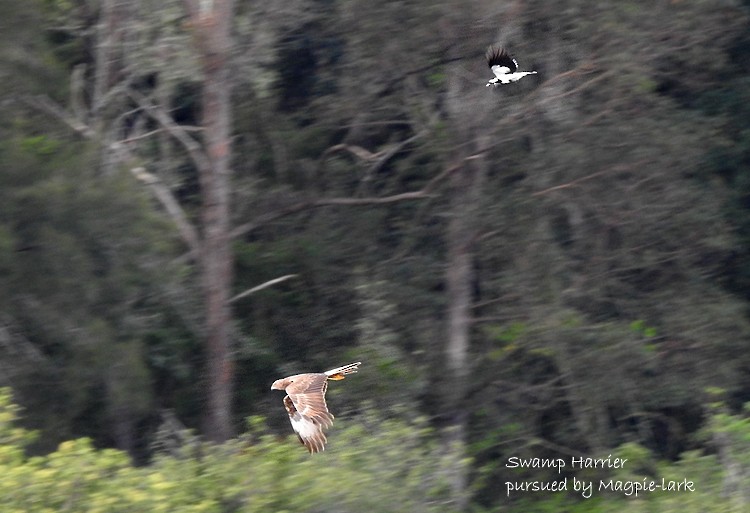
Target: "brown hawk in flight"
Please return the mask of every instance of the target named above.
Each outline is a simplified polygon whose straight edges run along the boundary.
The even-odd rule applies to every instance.
[[[309,373],[293,375],[276,381],[271,385],[271,390],[283,390],[287,393],[283,401],[289,415],[290,421],[301,443],[312,453],[323,451],[327,440],[323,430],[332,426],[334,416],[328,411],[325,399],[328,380],[342,380],[346,374],[356,373],[361,362],[356,362],[321,373]]]

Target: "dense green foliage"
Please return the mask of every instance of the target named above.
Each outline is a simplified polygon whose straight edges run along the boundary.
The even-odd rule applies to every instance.
[[[26,457],[24,447],[34,435],[16,426],[18,408],[9,402],[9,391],[0,389],[0,494],[4,499],[4,510],[10,513],[83,512],[193,512],[218,513],[346,511],[398,512],[454,511],[447,489],[445,452],[435,445],[429,429],[419,422],[386,421],[371,412],[357,417],[358,423],[336,430],[336,441],[324,454],[312,458],[301,451],[289,451],[289,440],[269,435],[260,418],[251,419],[249,432],[233,442],[220,445],[205,444],[186,431],[177,433],[182,441],[166,452],[159,452],[149,466],[133,467],[125,453],[112,449],[95,450],[88,439],[65,441],[53,452],[43,456]],[[727,436],[734,468],[740,470],[734,491],[725,489],[727,470],[721,473],[717,456],[694,451],[683,454],[676,463],[657,462],[646,449],[629,443],[612,451],[629,461],[624,468],[610,472],[598,471],[578,472],[578,479],[594,482],[643,482],[644,478],[656,480],[693,481],[695,491],[635,493],[629,488],[616,492],[594,490],[586,500],[574,492],[549,494],[543,502],[531,492],[515,507],[505,511],[543,512],[564,510],[573,513],[629,511],[634,512],[730,513],[743,511],[740,495],[750,487],[749,419],[719,413],[710,422],[706,433]],[[517,474],[513,479],[521,483],[525,477]]]
[[[369,414],[360,416],[359,422],[336,432],[336,442],[320,457],[311,458],[305,451],[290,451],[290,439],[269,435],[260,418],[251,419],[251,431],[235,441],[221,445],[206,444],[187,432],[178,432],[183,442],[166,453],[158,453],[147,467],[132,467],[126,453],[112,449],[96,450],[88,439],[68,440],[46,456],[25,457],[23,449],[31,434],[15,426],[17,410],[9,401],[8,390],[0,394],[0,495],[4,497],[3,511],[32,513],[54,511],[85,512],[235,512],[330,511],[417,512],[444,511],[448,506],[447,484],[444,476],[449,463],[438,449],[423,422],[408,423],[385,420]]]
[[[23,409],[20,421],[38,437],[18,429],[15,410],[3,395],[0,497],[10,496],[9,511],[451,511],[459,498],[450,484],[455,467],[468,469],[470,506],[478,511],[661,512],[741,512],[750,505],[750,429],[742,407],[750,398],[750,17],[748,1],[712,1],[477,0],[236,2],[233,56],[232,205],[235,294],[283,275],[294,277],[231,303],[235,384],[233,425],[239,434],[248,415],[267,418],[224,447],[208,445],[186,431],[178,448],[164,449],[159,428],[167,410],[201,434],[207,385],[199,271],[169,211],[135,169],[143,169],[171,194],[190,224],[199,225],[201,184],[184,146],[147,114],[139,96],[160,107],[200,142],[201,83],[182,1],[0,1],[0,379]],[[504,482],[521,479],[549,481],[557,472],[537,468],[520,474],[504,466],[511,456],[554,458],[572,454],[629,456],[632,464],[607,477],[693,479],[697,492],[651,494],[639,497],[528,493],[506,498]],[[319,370],[354,360],[365,362],[359,374],[328,392],[337,417],[330,450],[311,458],[291,439],[269,436],[290,431],[278,395],[267,390],[272,379],[301,370]],[[457,384],[446,371],[449,293],[445,274],[451,268],[450,223],[466,215],[464,247],[470,254],[471,286],[467,382]],[[506,45],[536,76],[497,90],[483,87],[489,75],[481,54],[493,40]],[[443,446],[455,412],[446,407],[460,388],[467,449]],[[400,201],[366,202],[428,187],[429,194]]]

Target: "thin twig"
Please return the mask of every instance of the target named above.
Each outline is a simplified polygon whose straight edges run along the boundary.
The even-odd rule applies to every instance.
[[[552,192],[573,187],[578,184],[608,173],[626,171],[634,168],[638,168],[649,161],[644,159],[633,163],[617,165],[607,169],[601,170],[565,183],[550,187],[546,189],[532,193],[531,196],[538,196],[545,195]]]
[[[236,295],[227,301],[231,304],[252,294],[269,287],[287,280],[299,276],[296,274],[289,274],[273,279],[251,288],[241,293]]]

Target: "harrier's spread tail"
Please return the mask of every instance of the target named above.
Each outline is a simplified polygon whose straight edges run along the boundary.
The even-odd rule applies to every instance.
[[[362,362],[356,362],[337,368],[329,370],[324,373],[330,380],[343,380],[345,375],[357,372],[358,367]]]

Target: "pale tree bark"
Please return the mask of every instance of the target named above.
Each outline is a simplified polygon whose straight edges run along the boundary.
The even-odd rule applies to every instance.
[[[472,363],[469,356],[472,319],[472,299],[475,276],[474,261],[474,245],[479,235],[477,207],[479,203],[485,167],[483,153],[464,159],[461,169],[451,175],[449,194],[450,198],[450,217],[446,230],[447,259],[445,277],[447,300],[447,338],[445,344],[446,367],[449,372],[449,386],[446,393],[449,419],[449,425],[444,435],[453,461],[452,494],[458,511],[467,509],[470,496],[468,484],[468,467],[466,463],[467,427],[469,412],[466,406]]]
[[[446,233],[447,245],[446,287],[448,296],[448,336],[446,348],[448,366],[457,379],[462,380],[468,375],[467,356],[469,345],[469,329],[471,322],[471,285],[473,277],[471,243],[476,234],[470,208],[470,200],[472,185],[476,178],[476,172],[471,163],[467,162],[459,173],[453,174],[451,182],[451,211]]]
[[[202,203],[201,213],[203,240],[199,261],[202,268],[202,284],[204,291],[206,332],[208,397],[207,436],[215,441],[222,442],[232,436],[231,417],[231,400],[233,387],[234,369],[230,340],[230,315],[229,304],[233,266],[230,245],[230,132],[231,124],[229,62],[231,47],[230,32],[234,0],[184,0],[189,14],[203,73],[202,120],[207,165],[199,168]]]
[[[450,386],[447,392],[448,413],[450,425],[444,436],[455,461],[452,479],[453,495],[458,510],[465,510],[470,497],[468,487],[468,468],[465,464],[468,412],[466,405],[472,363],[469,357],[473,284],[475,279],[473,247],[478,236],[476,207],[478,203],[484,169],[483,156],[465,159],[462,169],[452,175],[450,192],[451,210],[446,232],[447,256],[445,280],[448,305],[447,310],[447,336],[445,349],[447,368],[450,373]]]
[[[468,413],[461,403],[465,397],[468,374],[467,357],[469,338],[472,269],[470,244],[471,224],[464,206],[467,182],[471,182],[474,177],[470,165],[466,165],[462,171],[453,175],[451,195],[451,217],[447,227],[446,238],[447,245],[446,282],[446,291],[448,300],[446,354],[447,366],[451,374],[448,403],[449,407],[449,426],[445,436],[449,450],[455,460],[460,460],[464,457],[466,442],[466,426]],[[452,465],[453,473],[451,480],[453,497],[459,510],[464,510],[466,505],[465,495],[468,484],[466,474],[459,465]]]
[[[477,88],[466,89],[459,67],[453,67],[449,80],[446,105],[454,138],[462,143],[457,147],[461,164],[460,170],[451,174],[449,191],[450,203],[449,219],[445,234],[447,250],[445,276],[447,307],[447,336],[444,347],[445,365],[449,379],[444,398],[447,406],[447,415],[450,424],[444,434],[452,459],[452,491],[457,511],[466,510],[470,499],[467,458],[467,427],[470,411],[467,404],[469,385],[473,363],[470,357],[473,295],[476,272],[474,265],[474,249],[480,234],[482,188],[487,171],[486,152],[491,140],[482,134],[482,122],[488,117],[483,100],[478,97]]]

